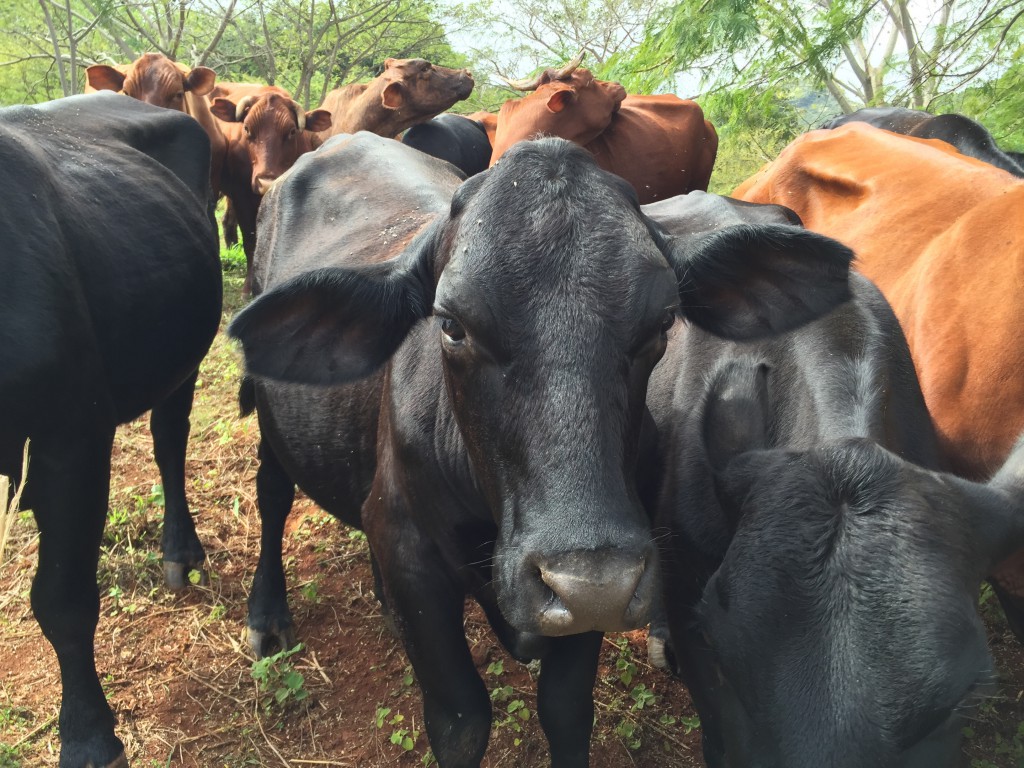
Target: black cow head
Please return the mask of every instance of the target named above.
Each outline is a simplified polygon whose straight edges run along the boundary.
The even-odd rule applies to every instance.
[[[717,333],[741,339],[778,332],[815,317],[846,298],[850,252],[834,243],[822,250],[818,237],[792,228],[743,226],[671,241],[639,211],[634,192],[620,178],[599,170],[588,153],[563,140],[551,139],[518,145],[495,168],[466,182],[456,191],[450,210],[397,259],[368,267],[315,271],[262,296],[236,319],[230,332],[241,339],[251,374],[293,381],[332,384],[363,377],[390,359],[416,322],[433,322],[445,390],[490,516],[499,529],[494,554],[498,600],[507,619],[520,630],[556,635],[642,626],[656,586],[652,568],[655,552],[634,479],[648,377],[666,348],[666,332],[678,314]]]
[[[980,582],[993,566],[1024,542],[1024,449],[1019,448],[1000,476],[985,486],[916,467],[866,440],[848,439],[805,452],[755,451],[736,458],[718,479],[723,502],[733,506],[739,525],[724,561],[707,586],[698,610],[690,665],[699,679],[703,717],[713,718],[722,743],[710,747],[715,765],[749,768],[863,768],[940,768],[958,764],[961,732],[971,708],[992,686],[994,675],[983,626],[976,612]]]

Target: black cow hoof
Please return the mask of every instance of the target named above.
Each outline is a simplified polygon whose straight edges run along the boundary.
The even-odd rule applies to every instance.
[[[267,632],[248,627],[248,634],[249,645],[256,658],[261,659],[295,647],[298,643],[294,629],[290,626],[283,629],[273,629]]]
[[[647,647],[648,661],[653,667],[667,671],[671,671],[670,665],[666,651],[666,640],[653,634],[648,636]]]
[[[648,662],[653,667],[678,675],[675,655],[667,625],[661,622],[652,623],[648,632],[647,644]]]
[[[123,751],[115,760],[99,768],[129,768],[129,764]],[[91,760],[86,764],[85,768],[97,768]]]
[[[181,591],[191,585],[189,574],[193,571],[199,572],[198,586],[208,586],[209,582],[208,575],[202,565],[168,561],[164,561],[164,576],[167,587],[173,591]]]
[[[85,743],[71,744],[60,750],[60,768],[128,768],[128,760],[125,756],[125,751],[120,739],[113,732],[109,732],[104,735],[97,734],[94,738],[88,739]],[[118,756],[110,761],[108,756],[114,754]]]

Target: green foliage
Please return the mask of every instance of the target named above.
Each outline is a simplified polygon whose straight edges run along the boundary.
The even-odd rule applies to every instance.
[[[382,731],[387,727],[392,728],[388,737],[391,744],[398,746],[405,752],[411,752],[415,747],[416,742],[420,734],[419,730],[404,727],[405,716],[398,712],[392,715],[392,709],[388,707],[378,706],[376,710],[375,723],[377,730]],[[430,765],[424,756],[423,765]]]
[[[532,712],[526,705],[524,700],[516,697],[516,691],[510,686],[505,685],[494,689],[491,693],[491,698],[495,705],[495,712],[492,726],[496,729],[507,729],[519,735],[523,732],[523,725],[531,718]],[[520,746],[521,740],[518,736],[513,739],[514,746]]]
[[[959,112],[980,121],[993,135],[1000,147],[1012,150],[1024,150],[1024,60],[1024,48],[1019,48],[1014,56],[1014,61],[1000,77],[966,89],[961,92],[943,96],[934,104],[934,112]]]
[[[282,713],[291,706],[307,699],[310,695],[305,686],[305,677],[296,670],[290,658],[301,651],[305,647],[301,643],[290,649],[281,651],[276,654],[253,662],[250,674],[256,683],[263,700],[264,711],[267,715],[276,710]]]

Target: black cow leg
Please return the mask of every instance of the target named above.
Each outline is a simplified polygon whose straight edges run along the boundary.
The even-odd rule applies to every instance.
[[[259,450],[260,464],[256,477],[257,499],[261,523],[261,550],[248,603],[248,633],[250,645],[258,659],[277,651],[294,647],[296,640],[292,618],[287,601],[286,585],[282,557],[282,543],[286,521],[294,500],[295,486],[268,443],[262,439]]]
[[[62,700],[58,723],[62,743],[59,768],[126,768],[123,746],[114,733],[114,718],[98,681],[94,658],[94,636],[99,614],[99,592],[96,579],[100,543],[106,514],[113,432],[89,438],[83,430],[52,439],[36,436],[31,446],[28,481],[40,535],[38,568],[31,588],[31,609],[56,654],[61,674]]]
[[[382,617],[389,632],[397,639],[401,640],[399,632],[384,592],[382,575],[380,571],[379,563],[371,550],[370,555],[371,566],[374,582],[374,588],[375,594],[381,607]]]
[[[151,431],[153,436],[155,457],[160,473],[164,491],[165,505],[162,545],[165,581],[172,590],[183,590],[189,583],[188,576],[191,571],[198,571],[201,585],[207,582],[205,567],[206,554],[198,538],[185,495],[185,457],[190,428],[189,420],[198,370],[162,403],[153,408],[151,416]]]
[[[463,625],[464,592],[456,582],[446,576],[443,561],[409,529],[387,531],[385,541],[371,541],[371,547],[379,544],[380,561],[386,594],[407,653],[423,693],[425,725],[432,750],[441,768],[478,768],[486,750],[491,724],[491,703],[484,684],[474,666],[465,637]]]
[[[553,768],[584,768],[589,765],[589,751],[594,715],[593,690],[603,634],[596,632],[549,639],[550,649],[542,659],[538,685],[538,716],[550,746]]]

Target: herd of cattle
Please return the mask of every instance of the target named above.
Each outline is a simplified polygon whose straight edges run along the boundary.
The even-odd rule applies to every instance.
[[[88,68],[89,87],[134,97],[93,94],[0,111],[0,162],[10,178],[0,195],[0,439],[0,473],[18,477],[23,443],[32,438],[24,505],[34,511],[41,535],[31,606],[60,663],[62,768],[127,766],[93,661],[99,598],[96,577],[115,427],[151,409],[155,453],[167,498],[162,545],[167,584],[181,590],[206,559],[185,499],[185,451],[196,371],[219,326],[221,283],[213,202],[226,194],[251,263],[245,286],[256,297],[230,325],[247,361],[240,405],[259,414],[261,553],[249,601],[249,638],[257,655],[295,643],[280,544],[297,485],[332,515],[367,532],[377,595],[417,674],[430,744],[440,766],[479,766],[488,744],[492,704],[463,638],[463,600],[472,595],[513,657],[541,660],[537,709],[555,767],[587,766],[594,711],[592,695],[602,634],[651,624],[651,652],[685,680],[701,718],[705,762],[713,768],[931,768],[955,765],[969,708],[995,678],[976,604],[981,581],[991,578],[1014,630],[1024,638],[1024,565],[1011,558],[1024,544],[1024,349],[1018,283],[1024,251],[1024,171],[977,122],[904,110],[865,110],[802,136],[729,198],[706,194],[719,140],[697,105],[671,96],[633,96],[579,68],[579,60],[535,78],[497,114],[439,115],[472,91],[470,74],[415,60],[389,60],[377,80],[333,91],[320,109],[305,111],[279,87],[216,83],[213,72],[147,54],[128,66]]]

